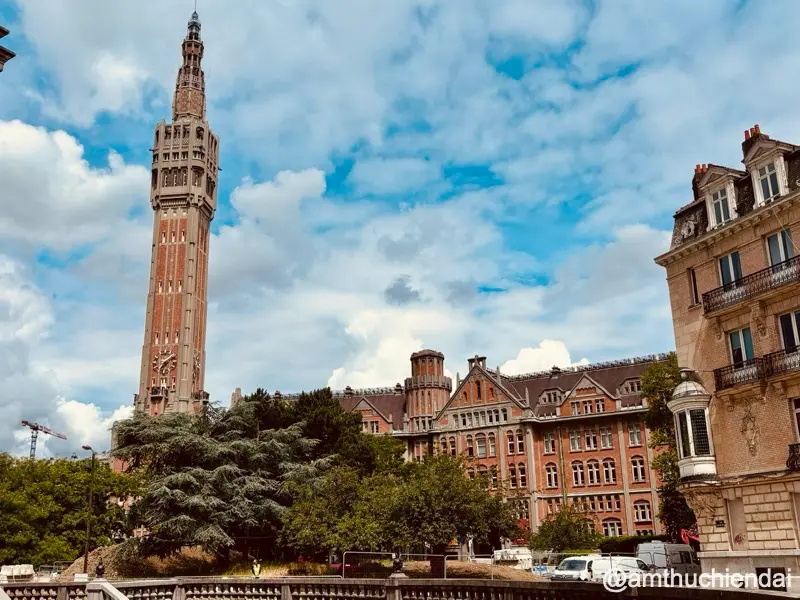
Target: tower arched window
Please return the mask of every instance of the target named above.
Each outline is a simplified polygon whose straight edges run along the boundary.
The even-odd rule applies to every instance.
[[[509,466],[509,476],[510,486],[513,490],[517,488],[517,479],[516,468],[513,464]]]
[[[490,485],[491,489],[497,489],[498,485],[498,481],[497,468],[494,466],[492,466],[490,472],[491,483]]]
[[[467,456],[471,456],[470,457],[474,456],[474,444],[473,437],[471,436],[467,436],[466,438]]]
[[[513,455],[514,453],[515,446],[514,441],[514,436],[513,432],[508,432],[507,435],[507,450],[509,455]]]
[[[493,458],[496,454],[496,445],[495,434],[491,432],[488,436],[489,448],[489,456]]]
[[[456,448],[456,441],[455,437],[450,437],[449,439],[450,451],[451,456],[456,456],[457,451]]]
[[[524,437],[522,431],[518,431],[517,434],[517,453],[520,454],[524,454],[525,450],[524,443]]]
[[[524,464],[520,463],[518,466],[519,482],[519,488],[526,488],[527,486],[526,469]]]
[[[468,476],[470,480],[474,480],[475,478],[475,471],[473,468],[469,468],[467,472]]]
[[[440,441],[441,453],[442,455],[446,455],[448,450],[448,448],[447,439],[443,437]]]
[[[601,483],[600,466],[599,462],[596,460],[591,460],[587,462],[587,479],[589,485],[597,485]]]
[[[646,481],[645,462],[642,456],[634,456],[631,460],[632,478],[633,482],[642,482]]]

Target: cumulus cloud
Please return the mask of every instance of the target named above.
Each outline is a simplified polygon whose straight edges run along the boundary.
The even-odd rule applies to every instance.
[[[401,306],[419,301],[421,298],[419,291],[413,288],[411,284],[410,277],[406,276],[399,276],[384,290],[384,296],[388,304]]]
[[[576,363],[572,362],[568,349],[563,342],[555,340],[542,340],[537,347],[522,348],[516,357],[503,363],[500,368],[501,372],[508,375],[516,375],[547,370],[554,366],[563,368],[578,365],[589,364],[588,359],[584,357]]]

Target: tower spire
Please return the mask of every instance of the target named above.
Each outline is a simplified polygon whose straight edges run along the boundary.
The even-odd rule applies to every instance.
[[[187,34],[182,44],[182,52],[183,62],[178,72],[173,102],[173,121],[193,117],[205,121],[206,107],[204,73],[202,69],[202,62],[204,47],[201,37],[201,25],[195,4],[195,10],[191,16],[187,26]]]

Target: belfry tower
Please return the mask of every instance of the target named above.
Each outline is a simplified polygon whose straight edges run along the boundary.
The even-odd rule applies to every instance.
[[[157,125],[154,137],[150,199],[154,214],[151,265],[139,388],[134,400],[136,412],[155,416],[163,413],[198,411],[208,400],[208,394],[204,391],[209,229],[216,209],[218,172],[219,140],[211,131],[206,119],[205,81],[201,63],[204,51],[198,14],[194,11],[188,24],[187,34],[182,44],[182,64],[178,72],[174,95],[171,124],[163,121]]]

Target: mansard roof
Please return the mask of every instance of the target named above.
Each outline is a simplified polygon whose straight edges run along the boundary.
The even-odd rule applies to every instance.
[[[617,398],[620,394],[619,389],[625,380],[640,377],[651,363],[667,360],[668,354],[655,354],[635,358],[578,366],[513,376],[501,375],[501,379],[507,387],[517,393],[520,398],[525,398],[527,393],[533,408],[543,392],[555,388],[572,391],[585,375],[589,375],[592,380],[608,392],[610,396]]]

